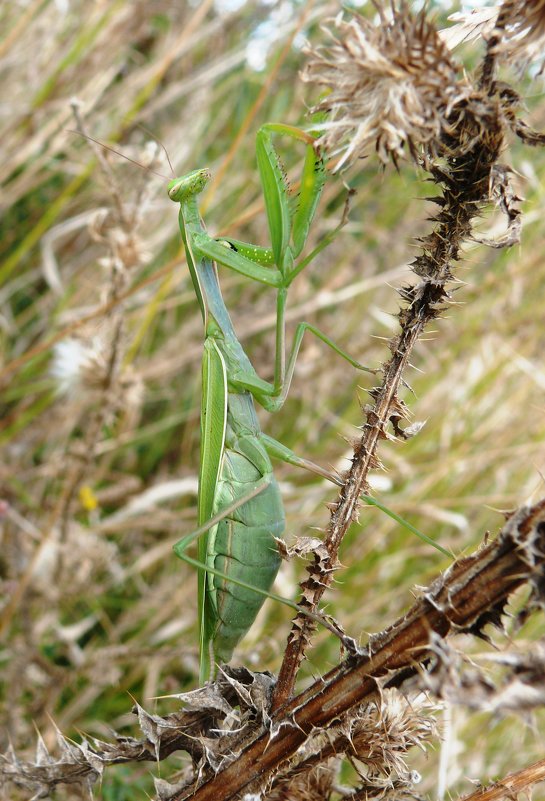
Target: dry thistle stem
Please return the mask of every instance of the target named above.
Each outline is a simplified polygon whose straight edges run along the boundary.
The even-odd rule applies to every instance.
[[[423,11],[415,17],[404,2],[398,7],[393,7],[391,20],[378,8],[379,19],[376,25],[356,13],[347,22],[341,13],[325,31],[334,40],[332,45],[308,51],[309,59],[302,76],[303,80],[327,87],[331,91],[315,106],[314,111],[329,113],[320,142],[332,155],[344,151],[337,170],[368,154],[370,147],[375,147],[382,162],[403,156],[405,145],[416,160],[419,155],[432,156],[443,150],[443,134],[451,128],[453,108],[465,102],[472,92],[471,85],[463,78],[446,45]]]

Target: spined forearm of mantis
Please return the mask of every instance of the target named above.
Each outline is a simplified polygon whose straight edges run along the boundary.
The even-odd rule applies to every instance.
[[[297,326],[289,357],[285,359],[285,311],[288,288],[298,273],[310,263],[310,256],[300,259],[325,179],[325,168],[312,136],[289,126],[268,124],[257,133],[256,151],[271,239],[271,248],[250,245],[233,239],[216,240],[207,234],[198,211],[197,198],[211,176],[207,169],[198,169],[169,183],[169,197],[180,205],[179,220],[190,275],[203,316],[205,337],[202,370],[201,447],[198,500],[198,530],[179,541],[174,548],[177,556],[198,567],[200,682],[213,678],[217,663],[229,661],[236,645],[250,628],[278,572],[280,558],[275,538],[281,538],[285,524],[283,505],[269,454],[335,480],[327,471],[295,455],[291,450],[262,433],[255,413],[254,400],[271,413],[282,406],[288,392],[302,338],[307,329],[357,369],[366,370],[315,327],[303,322]],[[236,336],[219,288],[217,263],[277,290],[276,349],[273,383],[259,378]],[[272,141],[275,134],[283,134],[305,143],[306,153],[297,205],[291,202],[282,166]],[[199,537],[198,560],[190,559],[184,551],[195,535]],[[327,244],[327,239],[310,254],[311,258]]]

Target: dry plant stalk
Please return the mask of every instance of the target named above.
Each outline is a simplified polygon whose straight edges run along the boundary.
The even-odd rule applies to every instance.
[[[522,102],[513,88],[495,80],[497,61],[521,46],[520,35],[513,40],[511,33],[519,16],[526,38],[541,39],[544,29],[542,4],[507,3],[500,13],[488,43],[478,79],[473,82],[456,63],[425,11],[413,16],[407,3],[401,2],[388,18],[378,6],[379,19],[377,25],[355,14],[348,22],[339,14],[329,34],[334,44],[311,52],[303,78],[330,90],[314,109],[328,114],[320,144],[333,153],[342,153],[339,167],[366,156],[372,146],[383,163],[390,159],[396,164],[406,153],[426,172],[442,193],[429,199],[440,208],[432,219],[435,225],[431,233],[419,240],[421,251],[411,264],[417,282],[398,290],[404,304],[398,315],[400,332],[390,340],[391,359],[382,366],[382,383],[370,391],[372,403],[364,409],[366,420],[361,438],[354,445],[354,455],[337,502],[331,506],[331,518],[324,542],[329,556],[325,559],[316,557],[302,586],[300,605],[314,613],[337,568],[339,546],[352,521],[357,520],[360,494],[367,492],[369,471],[380,466],[378,448],[381,440],[409,436],[400,425],[408,416],[407,407],[398,394],[414,347],[430,323],[441,315],[450,304],[455,263],[461,259],[463,243],[473,239],[497,247],[511,246],[519,241],[521,222],[517,196],[510,182],[512,168],[499,162],[510,130],[531,144],[542,143],[542,136],[525,130],[515,116]],[[293,621],[272,707],[279,710],[290,697],[315,624],[301,613]],[[495,242],[472,236],[472,225],[492,199],[507,217],[507,232]],[[535,14],[528,14],[527,6],[536,5]]]

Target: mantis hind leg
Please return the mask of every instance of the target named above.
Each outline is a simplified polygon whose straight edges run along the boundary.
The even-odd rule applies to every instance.
[[[343,485],[343,481],[340,475],[296,454],[289,448],[282,443],[267,435],[262,432],[261,437],[263,444],[270,456],[313,473],[322,477],[339,487]],[[453,559],[453,554],[430,537],[422,532],[392,509],[376,498],[365,493],[361,493],[359,498],[367,505],[378,509],[404,528],[417,536],[425,543],[432,546],[444,555]]]

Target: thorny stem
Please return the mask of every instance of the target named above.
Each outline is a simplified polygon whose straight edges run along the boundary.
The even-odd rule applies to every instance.
[[[110,394],[115,383],[120,356],[121,344],[124,328],[123,314],[117,313],[114,320],[114,329],[111,340],[107,368],[101,391],[102,398],[86,425],[84,442],[78,446],[78,458],[74,458],[74,466],[67,480],[60,517],[62,521],[60,531],[62,541],[66,541],[70,520],[70,508],[76,492],[87,473],[89,467],[95,456],[95,447],[101,432],[112,410],[112,404]],[[56,571],[57,578],[61,575],[63,567],[62,549],[60,550]],[[112,276],[111,295],[112,299],[116,299],[117,293],[115,289],[117,281]]]
[[[489,786],[480,788],[469,795],[464,796],[460,801],[502,801],[507,798],[517,798],[519,794],[524,793],[531,797],[531,789],[535,784],[545,781],[545,759],[541,759],[519,771],[509,774],[500,780]]]
[[[78,488],[85,477],[89,465],[94,457],[95,447],[102,429],[112,411],[112,399],[111,394],[117,378],[125,325],[123,307],[116,303],[110,312],[112,325],[106,369],[102,382],[100,400],[86,427],[84,440],[80,448],[81,458],[75,459],[64,493],[64,501],[61,511],[61,542],[66,540],[69,525],[71,504]],[[109,164],[100,147],[95,147],[100,166],[106,176],[118,223],[127,233],[131,232],[132,222],[126,213],[124,204]],[[127,282],[126,271],[120,269],[113,254],[108,285],[108,300],[117,301]],[[71,105],[79,133],[86,137],[85,124],[81,116],[77,102],[73,101]],[[55,574],[59,579],[63,569],[63,553],[61,548]]]
[[[498,104],[493,101],[494,57],[488,53],[484,61],[487,74],[481,84],[487,93],[483,100],[483,119],[466,118],[462,109],[453,124],[453,132],[445,146],[448,155],[445,166],[432,165],[428,168],[435,183],[441,185],[443,196],[435,199],[441,209],[434,219],[437,224],[431,234],[422,239],[422,252],[410,266],[421,281],[399,291],[406,305],[398,314],[402,332],[389,342],[393,357],[383,366],[383,383],[369,392],[375,404],[366,413],[366,420],[361,437],[355,446],[352,464],[336,503],[332,507],[331,518],[324,543],[329,557],[323,561],[318,558],[306,569],[310,576],[302,584],[301,605],[315,611],[337,568],[339,547],[350,525],[357,517],[360,494],[368,492],[368,472],[379,465],[377,451],[380,440],[387,438],[387,427],[390,422],[396,434],[403,435],[397,423],[406,416],[405,406],[397,394],[414,347],[428,324],[440,315],[450,297],[446,286],[453,280],[452,266],[460,257],[460,248],[470,235],[472,222],[488,199],[491,173],[501,151],[503,135]],[[298,671],[314,629],[312,621],[298,614],[293,621],[276,687],[272,709],[276,713],[292,696]],[[462,146],[469,138],[474,143],[468,151]]]
[[[487,52],[483,60],[480,79],[479,80],[479,88],[486,92],[489,91],[493,83],[495,73],[496,59],[494,53],[494,49],[497,45],[499,41],[499,36],[493,34],[488,43]],[[500,24],[500,20],[498,20],[498,25]]]

